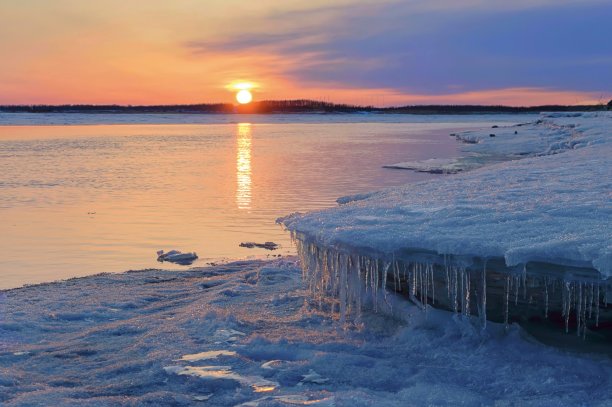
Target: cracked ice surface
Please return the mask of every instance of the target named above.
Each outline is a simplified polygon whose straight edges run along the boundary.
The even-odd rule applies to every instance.
[[[442,254],[504,258],[507,266],[514,266],[533,261],[593,268],[599,271],[604,279],[612,276],[612,165],[610,160],[612,156],[611,113],[550,115],[543,120],[519,127],[516,135],[514,126],[467,133],[460,136],[471,141],[475,152],[507,156],[515,159],[464,173],[358,196],[341,198],[339,207],[305,214],[294,214],[279,220],[289,229],[298,233],[301,238],[322,247],[341,247],[391,257],[407,250],[433,251]],[[489,137],[490,131],[497,131],[497,137]]]
[[[336,315],[313,301],[301,278],[301,271],[292,259],[269,262],[244,262],[180,272],[156,270],[94,276],[0,292],[0,405],[5,406],[136,406],[143,405],[282,406],[457,406],[506,405],[539,406],[607,406],[612,388],[612,363],[603,356],[574,355],[536,343],[519,327],[489,323],[484,331],[467,317],[429,308],[427,313],[390,293],[386,300],[393,305],[393,315],[363,311],[363,325],[340,324]]]

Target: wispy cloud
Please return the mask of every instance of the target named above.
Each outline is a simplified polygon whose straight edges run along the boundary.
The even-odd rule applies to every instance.
[[[174,3],[163,0],[108,0],[100,2],[24,0],[0,2],[0,54],[4,57],[0,66],[0,103],[174,103],[233,100],[225,85],[237,80],[258,81],[257,98],[325,97],[330,100],[360,103],[418,103],[489,100],[491,96],[527,103],[549,97],[549,101],[589,99],[597,95],[612,96],[612,31],[612,5],[609,0],[382,0],[374,2],[370,0],[262,0],[247,2],[240,0],[186,0]]]
[[[362,4],[351,7],[324,7],[307,11],[284,11],[267,17],[264,26],[274,27],[276,21],[290,19],[295,22],[293,28],[280,33],[258,32],[244,33],[216,40],[192,41],[186,45],[194,52],[261,52],[300,62],[287,65],[286,76],[303,83],[344,87],[391,88],[404,92],[447,94],[459,88],[470,91],[479,91],[488,89],[537,87],[612,92],[612,44],[609,39],[612,34],[609,23],[612,19],[612,6],[603,2],[517,1],[513,2],[473,1],[464,2],[448,1],[428,1],[387,2],[376,5]]]

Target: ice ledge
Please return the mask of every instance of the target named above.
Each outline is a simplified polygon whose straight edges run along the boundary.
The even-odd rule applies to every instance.
[[[412,249],[459,256],[477,256],[483,258],[504,258],[508,267],[535,261],[556,264],[580,265],[598,270],[604,279],[612,276],[612,208],[609,201],[612,188],[612,169],[609,159],[612,155],[609,127],[611,123],[609,114],[592,117],[567,117],[546,123],[546,128],[573,128],[572,145],[582,148],[564,149],[564,153],[532,157],[492,165],[462,174],[450,175],[442,179],[414,184],[341,200],[342,206],[306,214],[294,214],[278,220],[289,229],[302,234],[323,247],[350,247],[390,254]],[[524,132],[512,143],[537,140],[538,134]]]

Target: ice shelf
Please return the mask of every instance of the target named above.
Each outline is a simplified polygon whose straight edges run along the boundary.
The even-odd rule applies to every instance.
[[[293,214],[278,220],[294,235],[306,279],[314,295],[337,298],[338,310],[343,318],[358,311],[366,301],[379,305],[378,297],[388,289],[402,292],[425,308],[428,303],[468,315],[478,314],[485,325],[488,318],[499,321],[550,319],[581,335],[598,329],[604,319],[606,327],[612,320],[608,305],[612,300],[612,227],[611,216],[612,145],[609,139],[610,113],[550,116],[521,126],[521,131],[505,128],[495,128],[500,136],[490,137],[487,131],[465,133],[472,145],[479,146],[479,153],[506,154],[509,160],[464,173],[378,192],[340,199],[340,207],[304,214]]]

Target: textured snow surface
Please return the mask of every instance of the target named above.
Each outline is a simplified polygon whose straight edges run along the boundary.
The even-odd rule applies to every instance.
[[[301,271],[291,258],[269,262],[243,262],[183,272],[153,270],[109,275],[102,275],[0,292],[0,405],[5,406],[92,406],[147,405],[276,406],[494,406],[609,406],[612,387],[612,361],[604,356],[574,355],[536,343],[518,327],[489,323],[484,331],[474,319],[430,308],[426,313],[389,293],[387,299],[393,306],[396,316],[363,312],[363,325],[342,325],[325,304],[313,303],[301,279]]]
[[[612,115],[607,113],[547,117],[531,124],[490,129],[486,131],[464,133],[459,136],[477,144],[469,144],[471,151],[512,160],[490,165],[469,172],[373,193],[339,199],[343,206],[305,214],[296,214],[280,219],[289,230],[296,231],[308,241],[324,247],[339,246],[391,256],[404,250],[425,250],[445,254],[504,258],[508,267],[535,261],[590,267],[598,269],[604,278],[612,276],[612,126]],[[489,130],[497,132],[495,137],[489,137]]]

